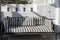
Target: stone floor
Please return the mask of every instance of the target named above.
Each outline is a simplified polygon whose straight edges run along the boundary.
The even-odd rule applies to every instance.
[[[60,34],[57,34],[57,40],[60,40]]]
[[[21,36],[17,35],[19,36],[14,36],[4,37],[3,40],[55,40],[53,35],[50,35],[46,37],[48,38],[43,38],[43,36],[39,35],[19,35]]]

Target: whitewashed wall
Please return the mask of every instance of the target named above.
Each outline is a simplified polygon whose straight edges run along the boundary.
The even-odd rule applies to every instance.
[[[55,8],[53,6],[47,5],[42,5],[30,4],[24,4],[26,5],[20,4],[15,5],[17,4],[8,4],[10,5],[6,4],[8,5],[2,6],[2,12],[4,12],[4,17],[9,16],[15,16],[13,15],[18,16],[25,16],[34,17],[38,17],[39,14],[40,15],[45,16],[49,18],[54,18],[55,16]],[[37,12],[38,15],[35,14],[32,12],[31,11],[31,7],[32,7],[34,12]],[[25,6],[26,10],[24,13],[23,9]],[[17,9],[15,9],[17,6],[18,10],[17,13],[15,10]],[[10,8],[8,12],[7,10],[8,6]]]
[[[21,16],[25,17],[23,16],[33,17],[37,17],[37,15],[35,15],[35,14],[31,12],[31,6],[33,9],[33,11],[37,11],[36,4],[32,5],[34,4],[24,4],[26,5],[20,4],[15,5],[17,4],[8,4],[4,6],[2,6],[2,11],[1,9],[2,13],[3,11],[4,17],[11,16],[9,17],[16,16]],[[23,9],[25,6],[26,10],[24,13]],[[10,8],[8,12],[7,10],[8,6]],[[17,9],[15,9],[17,7],[18,9],[17,13],[15,10]]]
[[[45,16],[49,18],[55,18],[55,7],[54,7],[50,5],[37,5],[37,13],[43,16]]]
[[[38,16],[30,11],[31,7],[33,7],[33,10],[39,14],[40,15],[46,16],[49,17],[54,17],[55,16],[54,11],[55,11],[54,8],[47,5],[46,4],[53,4],[54,0],[33,0],[33,3],[31,4],[24,4],[26,5],[20,4],[15,5],[17,4],[8,4],[4,6],[2,6],[2,12],[4,12],[4,17],[9,16],[14,16],[15,15],[16,17],[17,13],[19,14],[18,15],[18,17],[20,13],[20,16],[25,16],[34,17],[38,17]],[[18,11],[19,12],[17,12],[16,13],[15,8],[18,7]],[[26,11],[24,13],[23,8],[24,6],[26,9]],[[10,8],[8,13],[7,9],[9,7]],[[45,4],[45,5],[41,5],[41,4]],[[51,10],[51,13],[48,12],[50,12]],[[15,14],[13,15],[11,14]],[[38,5],[37,6],[37,4],[38,4]],[[52,10],[52,9],[53,9],[54,10]],[[52,16],[52,14],[53,14],[53,15]]]

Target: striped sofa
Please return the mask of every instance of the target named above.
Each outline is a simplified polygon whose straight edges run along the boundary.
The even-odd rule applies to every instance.
[[[44,20],[44,17],[9,17],[5,18],[4,24],[6,32],[5,30],[5,33],[20,33],[18,34],[23,33],[37,33],[40,32],[38,33],[43,32],[54,32],[53,27],[52,21],[51,20],[46,18]]]

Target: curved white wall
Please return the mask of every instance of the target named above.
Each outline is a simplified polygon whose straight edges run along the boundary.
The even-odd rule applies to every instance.
[[[37,12],[37,7],[36,7],[36,4],[25,4],[25,5],[22,4],[7,4],[8,5],[2,6],[2,10],[1,11],[4,13],[4,17],[7,17],[8,16],[12,17],[13,16],[15,17],[15,16],[28,16],[28,17],[39,17],[33,13],[31,12],[31,8],[33,8],[33,11]],[[27,9],[25,11],[23,11],[24,6]],[[18,11],[16,12],[16,6],[18,8]],[[7,8],[9,7],[9,11],[7,11]],[[14,16],[14,15],[16,15]]]
[[[53,6],[50,6],[50,5],[25,4],[25,5],[22,4],[17,4],[17,5],[16,4],[9,4],[9,5],[2,6],[2,12],[4,12],[4,15],[6,16],[9,15],[10,16],[10,13],[12,15],[12,14],[17,15],[18,12],[20,14],[20,16],[29,16],[29,17],[35,17],[35,16],[38,17],[38,15],[46,16],[46,17],[51,18],[53,17],[53,18],[55,17],[55,8]],[[31,7],[32,7],[34,12],[37,12],[37,14],[35,14],[31,12]],[[15,11],[16,9],[15,8],[17,7],[18,8],[18,11],[17,12]],[[24,6],[26,8],[26,11],[23,11]],[[8,7],[10,8],[8,12],[7,9]],[[39,14],[37,15],[37,14]],[[16,13],[16,14],[15,13]],[[31,15],[31,16],[30,16]]]
[[[10,8],[9,11],[10,12],[14,12],[16,7],[18,8],[18,11],[22,11],[23,13],[23,9],[25,6],[26,10],[25,13],[26,11],[30,11],[32,6],[33,10],[35,10],[37,11],[36,7],[37,9],[36,4],[24,4],[26,5],[20,4],[7,4],[4,6],[2,6],[2,10],[1,11],[9,12],[7,10],[8,6]]]

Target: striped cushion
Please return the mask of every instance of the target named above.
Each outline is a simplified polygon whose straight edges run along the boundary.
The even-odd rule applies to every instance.
[[[33,26],[31,27],[18,27],[6,29],[7,31],[7,32],[12,33],[16,33],[27,32],[54,32],[50,27],[42,26]],[[9,30],[10,31],[8,31],[8,30]]]
[[[42,19],[43,18],[38,18],[26,17],[7,17],[8,26],[20,26],[18,27],[23,26],[36,26],[43,25],[44,20],[43,22]]]

